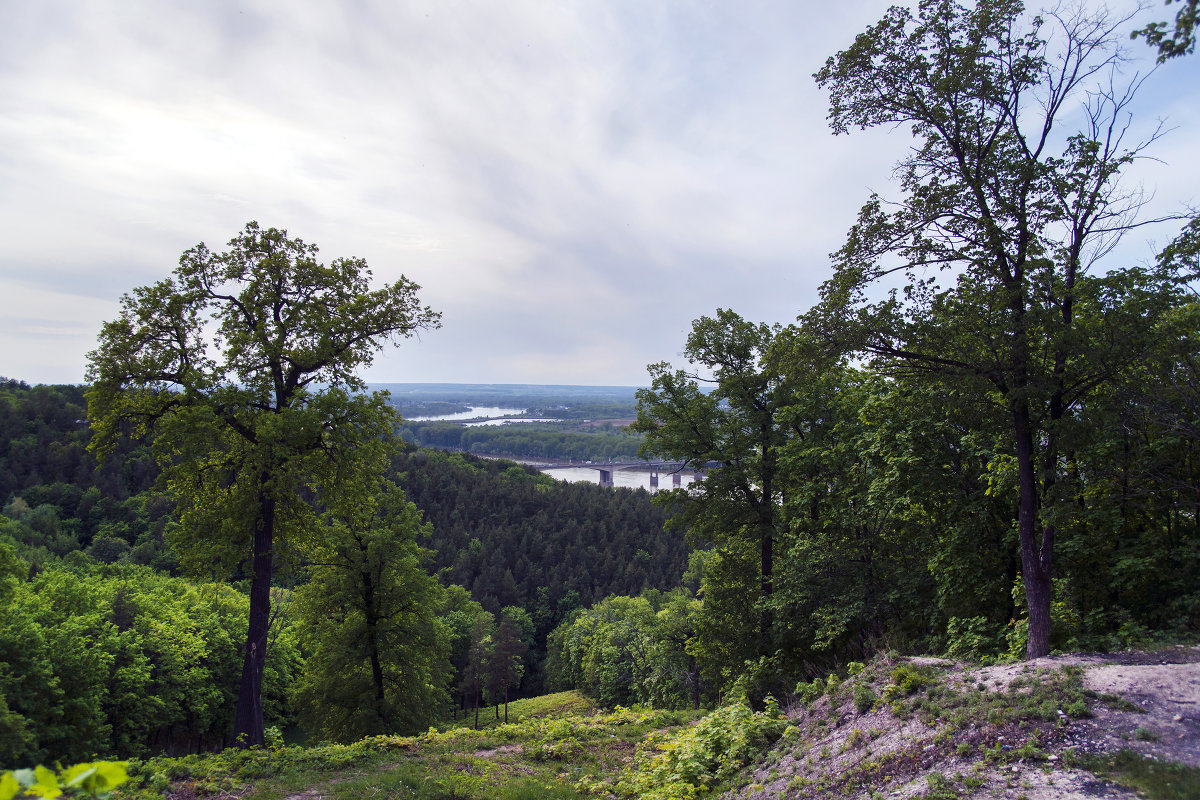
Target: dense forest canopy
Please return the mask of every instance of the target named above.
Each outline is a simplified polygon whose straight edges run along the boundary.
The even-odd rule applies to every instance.
[[[480,700],[541,692],[547,635],[580,609],[607,596],[677,586],[686,561],[686,543],[662,530],[664,515],[644,492],[559,482],[510,462],[433,452],[395,453],[382,477],[402,487],[412,502],[393,500],[378,510],[385,526],[342,527],[277,578],[263,687],[265,724],[277,731],[343,739],[384,730],[420,730],[463,699],[462,678],[474,666],[480,679]],[[248,564],[238,567],[227,583],[188,580],[173,545],[180,518],[171,495],[155,487],[160,473],[149,444],[119,443],[119,455],[98,464],[89,447],[83,386],[30,386],[7,378],[0,386],[0,462],[4,467],[4,503],[0,526],[0,557],[6,618],[0,633],[0,659],[14,668],[0,677],[0,761],[6,765],[215,748],[232,743],[232,715],[248,609]],[[501,623],[521,631],[504,665],[509,682],[492,686],[489,668]],[[362,563],[378,571],[376,603],[367,602]],[[379,681],[373,668],[367,609],[376,616]],[[390,675],[412,673],[425,670],[422,682],[392,682]],[[114,664],[122,670],[119,682],[105,679]],[[474,634],[481,663],[469,660]],[[144,697],[160,698],[144,710],[136,704]],[[436,575],[440,588],[421,576]]]

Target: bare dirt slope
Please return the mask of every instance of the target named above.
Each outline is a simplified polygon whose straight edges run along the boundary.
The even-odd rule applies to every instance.
[[[1046,800],[1053,798],[1133,798],[1139,796],[1104,776],[1105,758],[1129,749],[1143,758],[1200,768],[1200,647],[1179,647],[1154,653],[1076,654],[982,668],[940,659],[878,660],[856,675],[826,686],[818,698],[794,704],[787,712],[793,726],[742,787],[726,796],[743,798],[900,798],[924,796],[941,800],[958,797]]]

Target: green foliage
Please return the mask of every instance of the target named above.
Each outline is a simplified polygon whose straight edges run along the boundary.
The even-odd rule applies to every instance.
[[[513,703],[522,715],[535,708],[548,715],[482,729],[456,728],[442,731],[431,729],[415,737],[374,736],[349,744],[329,744],[308,748],[290,746],[236,750],[130,763],[131,785],[121,795],[139,800],[160,797],[175,782],[198,794],[261,792],[288,795],[315,790],[328,797],[349,800],[366,796],[397,796],[443,800],[447,797],[533,798],[578,796],[570,783],[577,779],[608,782],[616,779],[623,762],[611,758],[651,732],[678,726],[691,720],[691,714],[639,709],[618,709],[608,714],[573,713],[587,704],[577,694]]]
[[[715,317],[703,317],[694,321],[683,352],[694,369],[713,374],[711,390],[701,391],[699,376],[662,363],[649,366],[653,387],[638,391],[638,415],[630,429],[645,435],[643,455],[681,461],[707,476],[684,491],[657,496],[677,509],[677,524],[685,529],[694,544],[720,547],[727,543],[754,547],[757,579],[737,589],[758,603],[758,630],[754,649],[741,652],[739,661],[768,655],[774,651],[770,597],[773,591],[775,544],[787,528],[776,499],[782,488],[779,450],[790,434],[781,413],[792,397],[783,374],[770,359],[781,327],[750,323],[731,311],[719,308]]]
[[[747,705],[735,704],[720,708],[705,717],[697,724],[680,731],[650,736],[638,753],[636,771],[620,780],[611,790],[618,796],[646,800],[672,800],[698,797],[731,778],[779,739],[786,727],[786,720],[771,703],[766,711],[754,712]],[[587,785],[588,790],[601,787]]]
[[[1196,28],[1200,18],[1200,4],[1195,0],[1164,0],[1164,5],[1169,6],[1177,2],[1179,6],[1173,24],[1166,22],[1153,22],[1131,34],[1131,38],[1144,37],[1147,43],[1158,50],[1157,61],[1162,63],[1170,59],[1193,53],[1196,45]]]
[[[108,798],[112,790],[128,781],[125,762],[98,761],[81,763],[55,771],[42,766],[0,773],[0,800],[10,800],[18,795],[43,798],[72,797]]]
[[[880,368],[902,373],[935,375],[990,418],[987,433],[1005,448],[997,464],[1011,464],[1011,478],[991,487],[1016,499],[1021,573],[1030,610],[1027,655],[1044,656],[1051,648],[1051,579],[1058,535],[1079,518],[1078,494],[1069,488],[1084,471],[1072,462],[1082,417],[1076,412],[1142,369],[1146,352],[1159,346],[1158,326],[1186,296],[1178,270],[1169,264],[1089,274],[1091,253],[1135,226],[1139,206],[1119,185],[1120,175],[1154,139],[1131,145],[1101,132],[1124,124],[1137,84],[1092,86],[1095,75],[1108,74],[1122,59],[1116,21],[1078,9],[1069,17],[1027,15],[1021,4],[998,0],[970,5],[927,2],[914,11],[896,5],[814,76],[830,93],[830,123],[834,133],[899,124],[910,126],[917,143],[896,168],[902,196],[897,202],[871,197],[835,258],[835,274],[822,288],[822,304],[805,316],[806,327],[819,332],[829,346],[873,357]],[[1079,131],[1062,131],[1073,98],[1104,97],[1086,105]],[[878,284],[901,272],[905,286],[879,299]],[[1054,98],[1042,103],[1023,102],[1034,95]]]
[[[0,671],[0,764],[86,760],[97,753],[134,756],[162,747],[219,746],[226,743],[239,667],[238,640],[245,628],[249,602],[245,595],[225,585],[194,584],[131,565],[87,565],[77,567],[53,566],[30,578],[0,580],[7,597],[0,621],[0,660],[8,667]],[[264,683],[267,719],[287,725],[292,719],[286,698],[295,679],[299,655],[293,638],[285,631],[276,636],[267,661]]]
[[[994,626],[983,615],[966,619],[951,616],[947,624],[947,640],[946,655],[955,658],[963,658],[978,661],[996,654],[999,647],[997,634]],[[1020,647],[1024,647],[1023,641]]]
[[[297,591],[296,614],[306,656],[298,696],[308,729],[332,740],[347,741],[371,734],[415,732],[429,726],[448,694],[447,675],[451,633],[435,616],[443,601],[441,586],[423,569],[428,554],[417,545],[418,536],[426,532],[418,510],[393,486],[380,482],[372,494],[343,504],[329,517],[330,527],[320,545],[311,549],[310,582]]]
[[[180,506],[180,524],[172,539],[191,568],[204,574],[222,566],[227,574],[249,558],[251,605],[235,727],[249,745],[263,743],[261,685],[268,643],[271,584],[278,560],[285,563],[319,531],[319,504],[332,505],[362,473],[356,466],[374,456],[392,434],[395,415],[382,394],[367,396],[355,371],[368,365],[382,346],[438,324],[438,315],[419,304],[416,285],[403,277],[384,289],[370,290],[370,271],[363,259],[339,258],[326,265],[317,261],[317,248],[274,228],[262,229],[253,221],[219,254],[200,244],[185,252],[171,277],[123,296],[119,318],[104,324],[89,362],[88,412],[94,435],[89,447],[102,457],[111,453],[127,430],[139,438],[154,432],[153,449],[165,483]]]
[[[494,616],[513,606],[525,610],[532,627],[524,674],[511,693],[522,695],[539,692],[544,685],[548,636],[581,607],[599,602],[608,594],[629,595],[648,589],[667,590],[678,585],[686,563],[687,545],[681,538],[663,532],[664,515],[645,492],[547,480],[504,461],[478,459],[466,454],[421,451],[394,457],[395,477],[431,526],[434,533],[419,542],[434,551],[431,567],[444,584],[466,586],[472,597]],[[465,647],[452,658],[459,675],[465,662]],[[512,479],[513,469],[519,469],[530,478]],[[569,682],[550,685],[565,689]]]
[[[21,550],[23,558],[35,565],[55,560],[76,549],[88,547],[99,533],[129,546],[128,558],[135,562],[170,569],[174,560],[164,546],[163,533],[172,518],[172,501],[150,490],[159,472],[147,447],[122,439],[116,443],[116,458],[99,465],[87,449],[90,440],[83,386],[30,386],[8,379],[0,379],[0,502],[4,503],[4,515],[14,523],[7,530]]]
[[[856,710],[860,713],[866,713],[874,707],[879,698],[873,688],[868,683],[860,683],[855,687],[853,695],[853,700]]]
[[[678,708],[687,705],[698,706],[701,689],[697,662],[689,647],[696,636],[692,620],[701,605],[684,590],[676,590],[668,594],[648,593],[638,597],[609,597],[560,626],[550,637],[550,651],[553,658],[553,679],[556,683],[577,688],[608,708],[635,703],[651,704],[657,707]]]
[[[1163,761],[1144,757],[1131,750],[1125,749],[1114,754],[1094,756],[1083,760],[1082,765],[1099,775],[1132,790],[1149,800],[1188,800],[1200,796],[1200,769],[1182,764]]]
[[[885,689],[883,696],[884,702],[891,702],[899,698],[905,697],[934,684],[936,680],[936,672],[932,667],[907,663],[903,663],[893,668],[890,673],[890,683]]]
[[[644,437],[620,431],[596,431],[582,432],[565,429],[569,423],[527,423],[499,426],[465,426],[459,423],[430,421],[426,422],[406,422],[399,428],[399,434],[404,440],[421,447],[462,450],[473,454],[505,456],[510,458],[539,460],[547,462],[565,460],[602,462],[616,460],[630,460],[636,458]]]
[[[826,679],[819,677],[807,683],[803,682],[799,683],[795,688],[795,693],[797,701],[803,705],[809,706],[819,698],[825,694],[828,685]]]

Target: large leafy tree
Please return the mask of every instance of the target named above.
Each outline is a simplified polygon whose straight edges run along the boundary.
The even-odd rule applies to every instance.
[[[334,739],[348,740],[372,734],[419,730],[431,723],[447,697],[450,647],[449,630],[435,617],[444,600],[441,587],[423,566],[430,553],[417,545],[417,536],[431,533],[415,505],[405,499],[397,487],[382,481],[363,481],[374,489],[369,495],[350,495],[326,516],[327,532],[323,542],[311,550],[310,581],[297,592],[300,621],[309,652],[304,669],[302,692],[313,727]]]
[[[438,325],[438,315],[418,302],[417,285],[403,277],[389,286],[371,291],[369,267],[361,258],[338,258],[326,265],[317,260],[317,247],[251,221],[222,253],[200,244],[184,253],[173,276],[123,296],[120,317],[102,326],[97,349],[90,354],[88,404],[94,435],[91,447],[101,455],[111,452],[123,434],[156,431],[155,448],[166,482],[176,495],[183,523],[176,545],[194,568],[239,567],[251,576],[249,621],[234,730],[246,746],[263,743],[262,677],[268,641],[271,581],[280,559],[317,531],[316,510],[323,498],[335,497],[348,473],[342,466],[360,443],[390,434],[393,422],[382,397],[364,395],[356,370],[370,363],[383,345]]]
[[[768,656],[774,651],[770,602],[774,586],[776,545],[788,527],[780,509],[783,475],[779,460],[780,449],[789,436],[782,412],[792,397],[777,367],[770,362],[773,344],[782,330],[777,326],[750,323],[732,311],[720,309],[715,317],[696,319],[683,352],[696,371],[672,369],[666,362],[649,366],[653,387],[638,391],[637,419],[629,428],[646,436],[641,452],[646,456],[679,461],[708,475],[670,499],[680,501],[678,523],[686,525],[696,545],[749,544],[757,551],[759,616],[758,656]]]
[[[1142,197],[1120,190],[1119,175],[1148,142],[1126,142],[1128,112],[1137,85],[1117,86],[1121,21],[1086,15],[1027,19],[1019,1],[988,0],[967,6],[948,0],[925,0],[916,13],[895,7],[815,76],[831,93],[829,122],[836,133],[879,126],[909,125],[917,143],[896,170],[904,197],[891,204],[871,197],[836,257],[835,275],[823,288],[823,303],[806,318],[810,327],[844,339],[852,349],[876,356],[883,368],[930,372],[954,378],[961,390],[988,400],[1006,423],[1017,502],[1018,531],[1029,624],[1028,656],[1049,652],[1050,600],[1055,536],[1065,508],[1056,484],[1064,468],[1063,436],[1088,396],[1135,361],[1152,345],[1151,323],[1167,304],[1169,282],[1162,273],[1129,271],[1122,275],[1093,276],[1088,271],[1136,221]],[[877,302],[871,296],[897,279],[897,272],[908,285]],[[1064,120],[1082,119],[1082,128],[1063,134]],[[1080,100],[1083,114],[1071,114]]]

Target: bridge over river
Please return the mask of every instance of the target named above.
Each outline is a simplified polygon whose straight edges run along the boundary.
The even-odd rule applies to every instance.
[[[614,486],[614,473],[621,470],[649,471],[650,475],[650,485],[653,490],[658,488],[660,474],[671,474],[673,487],[679,488],[682,484],[682,476],[684,472],[693,472],[693,480],[702,480],[704,475],[703,471],[694,471],[683,462],[655,462],[638,460],[638,461],[596,463],[592,462],[560,462],[528,464],[539,470],[546,471],[557,469],[591,469],[599,472],[600,486]]]

